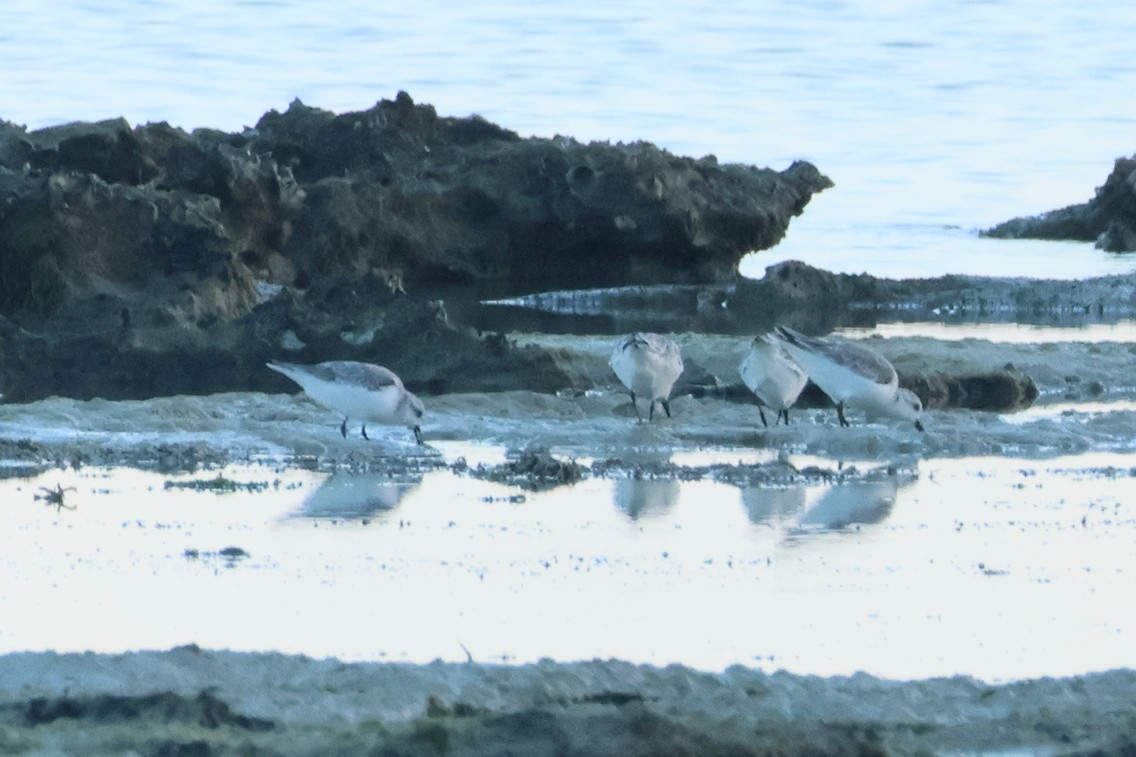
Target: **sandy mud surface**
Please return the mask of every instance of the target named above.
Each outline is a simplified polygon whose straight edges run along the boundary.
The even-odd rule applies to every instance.
[[[794,408],[792,425],[762,428],[756,408],[739,383],[737,368],[747,344],[744,338],[709,335],[677,335],[687,367],[672,400],[673,419],[636,423],[630,401],[607,367],[612,338],[529,334],[512,336],[519,344],[536,343],[562,351],[561,358],[599,386],[594,391],[567,390],[554,394],[521,391],[427,396],[422,430],[427,444],[415,447],[409,430],[372,428],[372,443],[361,440],[357,423],[345,439],[335,432],[340,419],[303,396],[242,393],[116,402],[54,398],[30,404],[0,406],[0,455],[14,472],[64,465],[126,466],[174,472],[258,460],[283,461],[320,469],[423,470],[450,465],[435,443],[454,442],[501,446],[518,453],[530,448],[548,449],[566,460],[607,460],[606,473],[635,469],[636,461],[619,462],[628,450],[655,448],[663,451],[736,446],[807,453],[833,459],[875,460],[884,463],[923,458],[992,455],[1035,457],[1101,450],[1131,450],[1136,422],[1136,384],[1130,370],[1136,355],[1132,325],[1123,324],[1092,332],[1092,341],[1077,340],[1077,330],[1004,327],[989,338],[918,335],[912,327],[897,326],[900,335],[867,340],[906,376],[938,372],[961,374],[1007,370],[1030,378],[1038,387],[1039,398],[1027,409],[1004,413],[929,409],[922,434],[902,423],[872,419],[850,411],[853,427],[840,429],[831,407]]]
[[[513,335],[557,350],[598,388],[546,394],[525,391],[427,396],[421,448],[406,429],[372,430],[372,441],[338,435],[339,419],[300,395],[241,393],[124,402],[52,400],[0,407],[0,444],[9,538],[44,538],[38,553],[9,549],[8,568],[18,580],[4,597],[25,615],[0,629],[0,752],[7,754],[613,754],[935,753],[1130,754],[1136,681],[1128,667],[1123,640],[1135,631],[1116,607],[1131,565],[1118,555],[1135,519],[1122,492],[1130,488],[1136,409],[1131,325],[1085,330],[1012,328],[962,333],[899,325],[870,341],[904,372],[1013,370],[1034,379],[1040,395],[1029,409],[1004,413],[932,408],[922,434],[904,424],[851,414],[852,428],[839,428],[830,407],[797,408],[790,427],[761,428],[755,407],[732,387],[745,339],[680,333],[690,379],[672,402],[673,418],[637,424],[627,397],[607,374],[608,337]],[[511,542],[487,534],[502,510],[461,531],[476,507],[543,514],[509,524],[515,533],[567,532],[575,550],[617,527],[638,535],[642,554],[596,545],[595,566],[621,590],[690,586],[706,594],[723,650],[745,649],[749,623],[765,657],[688,667],[668,666],[683,644],[661,642],[652,664],[537,662],[573,613],[582,613],[576,635],[608,656],[632,660],[643,641],[632,633],[604,647],[601,617],[570,596],[543,628],[532,606],[538,596],[573,585],[556,544],[536,541],[532,553],[492,558],[477,545],[444,571],[441,552],[387,560],[385,577],[358,569],[370,587],[346,578],[376,544],[358,541],[358,564],[329,555],[356,542],[311,542],[313,525],[326,537],[332,523],[398,548],[433,540],[442,551],[447,530],[507,551]],[[488,645],[510,623],[448,641],[447,662],[427,663],[388,638],[391,664],[337,661],[369,658],[299,641],[242,654],[209,650],[258,648],[235,630],[248,623],[235,597],[303,588],[305,572],[350,594],[391,600],[399,623],[523,566],[524,582],[502,585],[498,613],[536,641],[496,651]],[[178,645],[176,614],[162,579],[149,586],[155,636],[143,637],[102,622],[91,600],[113,614],[124,598],[69,584],[86,574],[103,583],[148,574],[183,576],[181,603],[202,623],[215,616],[205,648]],[[886,660],[878,640],[928,633],[928,643],[992,649],[963,676],[806,675],[777,672],[778,668],[856,670],[855,660]],[[114,480],[100,486],[82,477],[125,468],[156,477],[137,499],[196,495],[197,516],[163,521],[139,508],[100,519],[99,508],[118,502]],[[262,536],[215,486],[268,500],[289,491],[292,470],[327,482]],[[958,531],[965,539],[913,569],[903,543],[934,545],[922,535]],[[821,614],[793,602],[780,608],[788,640],[760,627],[770,608],[793,594],[835,604]],[[702,519],[719,512],[723,554],[689,540],[699,497]],[[429,511],[429,482],[439,475],[464,496],[458,510]],[[831,668],[795,648],[828,645],[829,627],[850,630]],[[1060,608],[1071,600],[1099,631],[1064,637]],[[947,622],[886,619],[892,602],[944,612]],[[397,600],[399,588],[425,574],[457,585]],[[70,649],[114,652],[114,633],[125,633],[125,647],[171,650],[136,654],[60,654],[22,650]],[[114,530],[124,549],[66,538],[86,528]],[[234,591],[214,587],[215,613],[199,601],[205,575],[232,577]],[[267,466],[277,474],[237,481],[219,473],[234,466]],[[864,614],[839,600],[882,581],[891,593],[864,596]],[[1062,659],[1059,677],[1012,674],[1046,659]],[[1018,619],[972,612],[965,597],[994,606],[1007,601]],[[341,592],[308,609],[336,624]],[[938,599],[926,596],[925,579],[959,577]],[[390,628],[390,616],[360,608],[356,622]],[[1021,646],[1021,659],[987,677],[999,655]],[[680,616],[646,614],[641,627],[663,628]],[[543,562],[552,579],[531,579],[528,559]],[[814,496],[821,492],[871,491],[870,498]],[[274,604],[250,604],[286,628]],[[595,508],[594,497],[613,497],[617,513]],[[553,514],[583,512],[566,527]],[[721,515],[735,498],[745,512]],[[156,558],[144,545],[161,537]],[[569,647],[554,659],[580,659]],[[76,625],[75,611],[95,622]]]
[[[676,666],[658,670],[613,661],[560,665],[549,662],[520,667],[449,664],[414,666],[341,663],[267,654],[245,655],[184,647],[167,652],[114,656],[10,655],[0,659],[0,748],[7,754],[147,754],[261,755],[386,754],[409,755],[539,754],[723,755],[824,754],[1128,754],[1132,748],[1132,701],[1136,680],[1130,671],[992,687],[964,677],[898,684],[866,676],[825,679],[734,668],[713,676]]]

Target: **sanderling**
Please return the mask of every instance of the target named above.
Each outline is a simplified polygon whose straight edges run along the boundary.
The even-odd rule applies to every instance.
[[[267,363],[268,367],[290,378],[302,387],[307,394],[322,405],[346,414],[340,428],[341,433],[346,439],[348,418],[357,417],[363,421],[362,434],[367,440],[366,423],[386,425],[404,425],[413,431],[418,444],[424,444],[418,422],[424,414],[423,404],[416,396],[405,389],[400,378],[387,368],[373,364],[351,361],[330,361],[312,365],[304,365],[285,363]]]
[[[807,373],[809,378],[836,403],[839,422],[843,426],[850,425],[844,416],[845,405],[857,406],[866,410],[913,422],[918,431],[924,430],[921,421],[922,403],[914,393],[898,386],[898,376],[890,362],[873,350],[861,344],[833,337],[815,338],[805,336],[785,326],[778,326],[775,331],[790,355]]]
[[[659,402],[670,418],[669,397],[672,387],[683,370],[683,363],[678,345],[674,341],[654,333],[635,333],[623,337],[616,346],[608,362],[619,379],[629,390],[637,417],[641,420],[636,401],[636,395],[647,396],[651,401],[648,420],[652,420],[655,402]]]
[[[748,352],[740,365],[739,371],[743,382],[757,397],[760,416],[764,426],[768,426],[762,407],[768,407],[777,411],[777,424],[784,418],[785,424],[789,424],[788,409],[796,400],[808,380],[807,374],[787,353],[779,340],[768,333],[754,337]]]

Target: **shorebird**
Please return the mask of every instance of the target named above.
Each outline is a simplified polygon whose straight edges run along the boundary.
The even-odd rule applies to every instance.
[[[346,415],[339,429],[345,439],[347,434],[347,421],[351,416],[363,420],[362,436],[369,440],[365,424],[402,425],[412,430],[419,445],[424,444],[418,423],[424,413],[423,404],[415,395],[405,389],[400,378],[387,368],[373,364],[353,361],[331,361],[312,365],[268,362],[267,367],[286,376],[301,386],[306,393],[320,404]]]
[[[629,390],[637,418],[642,419],[638,409],[636,394],[650,399],[648,420],[653,420],[653,412],[656,401],[661,404],[668,418],[672,416],[669,407],[669,395],[674,384],[683,370],[683,363],[678,345],[672,340],[654,333],[635,333],[623,337],[613,350],[609,363],[618,378]]]
[[[799,396],[808,379],[807,374],[788,354],[780,341],[770,334],[763,334],[754,338],[746,355],[738,368],[743,382],[757,398],[760,417],[764,426],[769,426],[763,411],[763,406],[777,411],[777,424],[784,418],[785,424],[789,424],[788,410]]]
[[[808,337],[784,326],[777,326],[776,333],[791,357],[807,372],[809,378],[835,402],[840,426],[850,426],[844,415],[845,406],[857,406],[867,411],[914,422],[916,429],[923,431],[921,419],[922,403],[914,393],[898,386],[898,377],[892,364],[875,351],[861,344],[835,337],[819,338]]]

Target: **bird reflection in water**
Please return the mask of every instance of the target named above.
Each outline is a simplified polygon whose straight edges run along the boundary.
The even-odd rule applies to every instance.
[[[421,478],[400,481],[384,474],[366,474],[358,475],[338,473],[328,478],[312,495],[305,500],[302,507],[294,516],[303,518],[361,520],[371,518],[394,509],[405,496],[420,485]]]
[[[642,517],[658,517],[666,513],[678,502],[681,482],[675,479],[661,478],[654,479],[633,477],[619,479],[616,484],[615,493],[615,501],[618,508],[634,521],[638,520]]]
[[[799,513],[805,510],[807,487],[802,484],[785,487],[775,487],[767,486],[742,488],[742,500],[750,522],[754,524],[782,524],[795,521]]]
[[[801,532],[841,530],[860,525],[879,524],[889,516],[895,504],[899,487],[897,477],[889,476],[878,480],[846,482],[831,486],[809,507],[797,522],[796,531]]]

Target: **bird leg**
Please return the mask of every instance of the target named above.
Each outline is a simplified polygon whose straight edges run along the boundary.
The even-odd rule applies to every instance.
[[[424,443],[421,432],[420,427],[416,425],[412,429],[414,433],[416,441],[418,445],[424,445]]]
[[[788,408],[784,408],[778,412],[778,424],[783,416],[786,427],[789,425],[789,421]]]
[[[669,400],[665,399],[661,399],[660,402],[666,414],[667,418],[672,418],[671,413],[669,405]]]
[[[348,418],[345,417],[340,427],[341,434],[345,439],[347,435],[347,429],[346,427]]]
[[[763,426],[767,428],[768,426],[767,420],[764,414],[762,405],[759,402],[758,407],[759,411],[759,415],[763,424]]]
[[[366,431],[365,423],[362,427],[362,432],[361,430],[362,436],[363,438],[369,441],[369,437]]]
[[[636,416],[639,421],[642,421],[642,418],[638,408],[635,394],[632,390],[630,393],[631,400]]]
[[[654,407],[657,401],[658,400],[652,399],[649,408],[648,420],[649,422],[653,420],[653,415]]]
[[[839,422],[841,426],[847,427],[851,425],[846,419],[844,415],[844,402],[840,402],[836,405]]]

